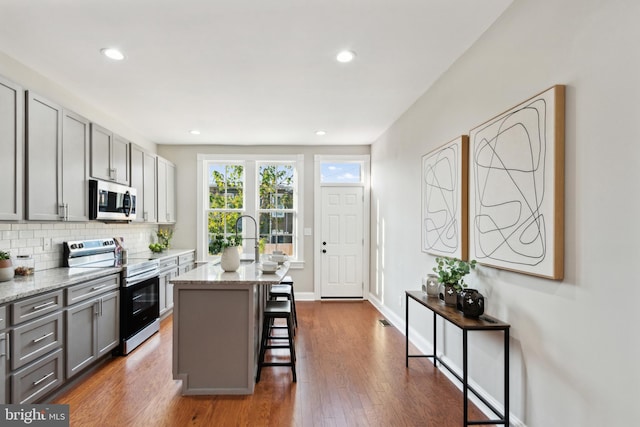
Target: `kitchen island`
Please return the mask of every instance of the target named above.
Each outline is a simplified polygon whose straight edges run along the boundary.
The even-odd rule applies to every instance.
[[[254,389],[264,305],[268,295],[269,286],[280,282],[288,272],[289,262],[282,264],[275,273],[262,273],[254,262],[242,263],[236,272],[224,272],[218,264],[206,264],[172,280],[174,297],[173,326],[173,378],[182,380],[182,395],[252,394]]]

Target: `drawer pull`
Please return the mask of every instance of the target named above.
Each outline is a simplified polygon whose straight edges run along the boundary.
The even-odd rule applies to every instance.
[[[49,301],[49,302],[36,306],[35,306],[31,309],[34,311],[40,310],[47,307],[57,303],[54,301]]]
[[[95,291],[103,288],[107,286],[108,285],[104,284],[102,285],[93,287],[92,290],[93,291]]]
[[[51,332],[39,338],[33,340],[33,343],[37,343],[55,334],[53,333],[55,332]]]
[[[33,386],[37,386],[38,385],[55,374],[53,373],[55,372],[51,372],[40,379],[36,381],[33,382]]]

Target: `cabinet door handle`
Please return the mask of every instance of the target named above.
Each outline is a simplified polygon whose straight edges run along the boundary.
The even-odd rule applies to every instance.
[[[40,379],[36,381],[33,382],[33,386],[37,386],[38,385],[47,379],[54,375],[54,372],[50,372],[50,373],[46,375]]]
[[[33,343],[37,343],[55,334],[53,333],[55,332],[51,332],[47,334],[46,334],[39,338],[35,339],[33,339]]]
[[[65,220],[65,206],[64,204],[60,204],[58,207],[59,211],[58,215],[60,219]]]
[[[5,357],[8,359],[8,341],[6,337],[6,335],[3,335],[1,339],[0,337],[0,343],[3,343],[2,348],[3,353],[0,353],[0,358]]]
[[[92,290],[93,291],[95,291],[103,288],[108,285],[104,284],[102,285],[93,287]]]
[[[32,309],[33,311],[37,311],[52,305],[57,303],[54,301],[49,301],[49,302],[36,306],[35,305]]]
[[[65,203],[64,206],[64,220],[67,221],[69,220],[69,207],[68,203]]]

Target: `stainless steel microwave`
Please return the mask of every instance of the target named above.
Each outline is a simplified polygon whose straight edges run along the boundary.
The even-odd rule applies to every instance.
[[[118,184],[97,180],[89,180],[89,211],[90,219],[94,220],[121,221],[130,221],[136,219],[136,189]]]

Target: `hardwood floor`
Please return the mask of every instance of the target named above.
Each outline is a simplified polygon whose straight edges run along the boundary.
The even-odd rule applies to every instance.
[[[285,367],[265,368],[253,395],[186,397],[180,396],[180,382],[172,379],[172,326],[170,317],[161,322],[161,331],[128,356],[115,358],[107,362],[86,379],[59,396],[52,403],[70,404],[71,426],[165,426],[170,427],[199,426],[409,426],[458,427],[462,425],[462,393],[426,359],[411,359],[409,368],[405,367],[404,336],[392,326],[382,326],[380,313],[368,302],[301,302],[297,303],[299,327],[296,339],[298,383],[292,383],[290,369]],[[469,416],[473,419],[487,419],[471,404]]]

